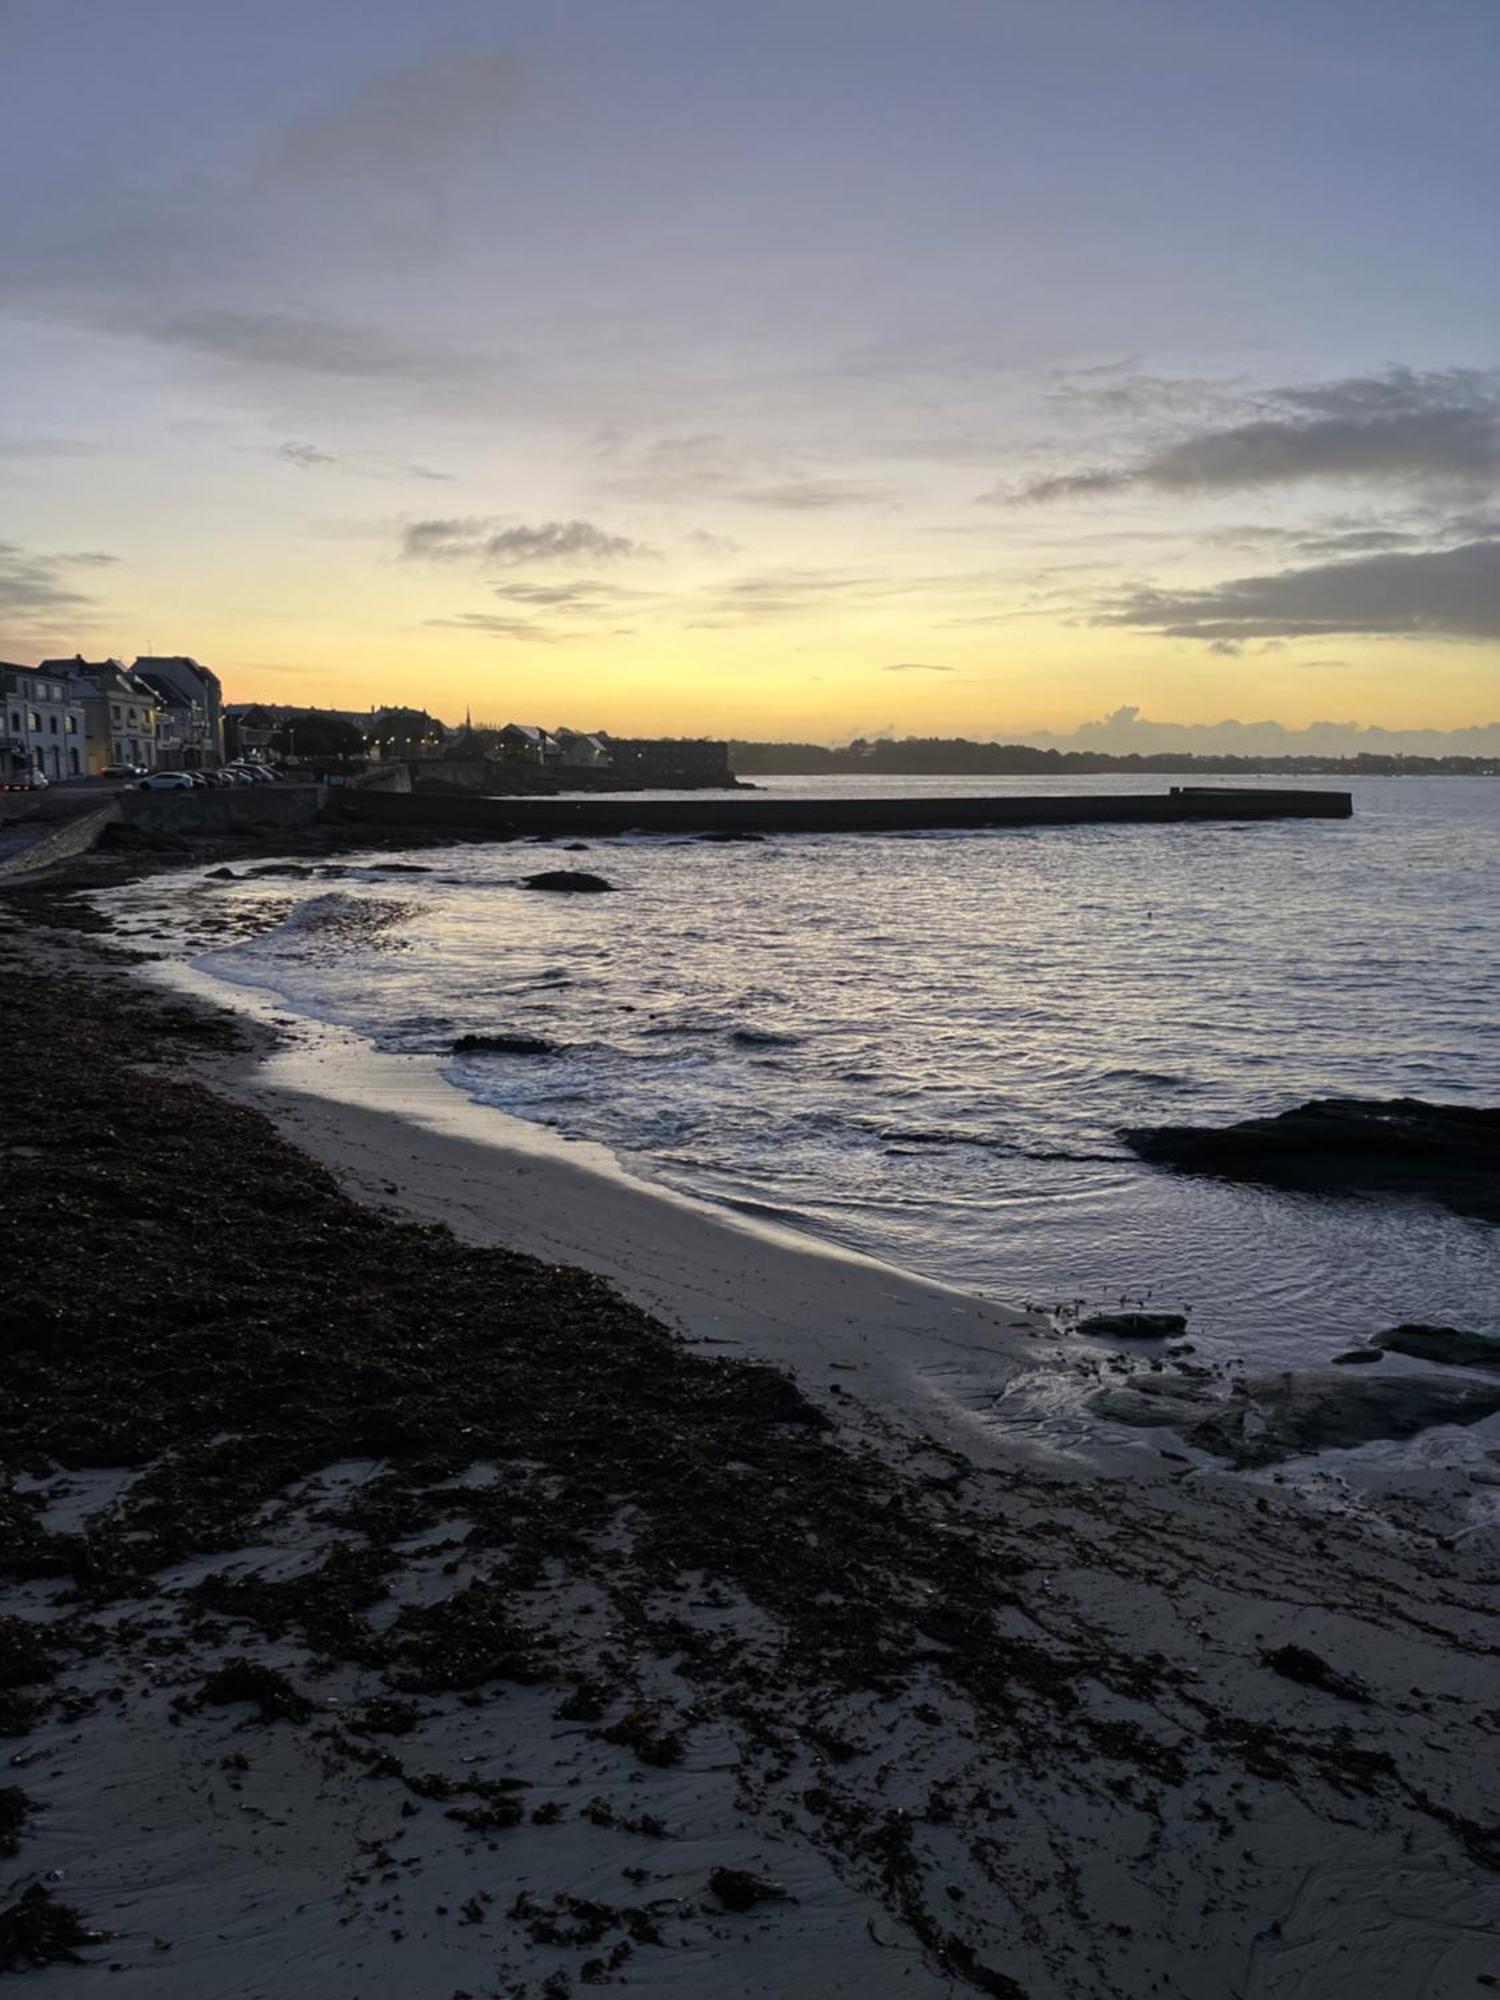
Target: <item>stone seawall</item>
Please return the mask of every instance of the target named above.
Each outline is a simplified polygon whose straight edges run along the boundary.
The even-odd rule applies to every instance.
[[[308,825],[322,816],[329,793],[323,785],[281,783],[207,790],[125,791],[118,796],[124,822],[150,832],[185,835]],[[395,795],[389,795],[392,803],[412,803]]]
[[[1211,820],[1251,822],[1284,817],[1348,818],[1353,808],[1348,793],[1258,789],[1178,788],[1159,794],[819,800],[778,798],[730,799],[692,795],[666,800],[622,796],[568,800],[352,794],[336,794],[330,810],[340,819],[367,824],[394,839],[405,829],[446,832],[475,839],[607,837],[633,832],[670,834],[873,833],[946,829],[1110,823],[1176,824]]]

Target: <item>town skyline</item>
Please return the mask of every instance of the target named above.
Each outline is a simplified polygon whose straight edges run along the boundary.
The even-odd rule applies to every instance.
[[[397,0],[206,21],[179,0],[106,15],[78,0],[7,8],[4,260],[0,658],[194,653],[250,701],[579,717],[592,729],[835,742],[890,733],[1065,742],[1090,732],[1264,726],[1417,739],[1495,730],[1500,708],[1500,276],[1491,211],[1472,197],[1492,172],[1493,23],[1477,0],[1442,0],[1419,19],[1331,0],[1298,10],[1107,6],[758,9],[754,21],[665,4],[632,14],[441,1],[418,19]],[[49,140],[62,96],[95,143],[63,160]]]

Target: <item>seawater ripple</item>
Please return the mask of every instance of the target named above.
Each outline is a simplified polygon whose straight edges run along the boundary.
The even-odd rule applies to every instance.
[[[453,1058],[449,1075],[474,1097],[611,1147],[643,1171],[753,1212],[770,1211],[933,1275],[1018,1300],[1143,1298],[1192,1310],[1191,1336],[1207,1355],[1302,1366],[1403,1318],[1500,1331],[1500,1234],[1417,1205],[1323,1201],[1162,1175],[1122,1152],[1120,1126],[1183,1118],[1222,1121],[1333,1093],[1500,1102],[1500,781],[1374,780],[1357,782],[1353,821],[777,839],[762,845],[635,839],[594,843],[589,862],[622,892],[590,899],[527,894],[514,885],[547,851],[457,848],[390,902],[391,882],[345,876],[335,902],[318,883],[205,884],[188,898],[180,939],[191,939],[193,898],[294,900],[291,916],[199,960],[222,978],[274,988],[292,1008],[360,1028],[386,1047],[441,1050],[466,1030],[538,1034],[559,1046],[552,1058]],[[172,929],[157,883],[126,892]]]

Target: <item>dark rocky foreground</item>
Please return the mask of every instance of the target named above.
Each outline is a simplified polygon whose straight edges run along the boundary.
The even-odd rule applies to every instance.
[[[44,953],[20,926],[0,937],[8,1086],[0,1098],[0,1204],[7,1240],[4,1396],[0,1398],[0,1725],[21,1761],[0,1825],[17,1850],[0,1875],[0,1966],[76,1958],[145,1968],[153,1993],[194,1993],[165,1983],[188,1940],[132,1936],[77,1869],[53,1892],[32,1873],[76,1742],[205,1740],[203,1828],[298,1797],[281,1743],[380,1818],[329,1870],[322,1992],[343,2000],[370,1990],[328,1944],[356,1934],[398,1959],[420,1936],[485,1944],[490,1974],[435,1986],[412,1957],[408,1991],[561,1995],[620,1978],[646,1988],[689,1946],[731,1954],[797,1920],[797,1899],[763,1872],[747,1833],[686,1883],[671,1873],[690,1829],[648,1790],[705,1759],[727,1769],[743,1819],[819,1855],[880,1914],[872,1954],[896,1953],[914,1994],[1217,1996],[1314,1865],[1392,1866],[1411,1843],[1466,1894],[1500,1870],[1500,1813],[1482,1743],[1494,1653],[1483,1576],[1432,1550],[1416,1574],[1355,1525],[1311,1518],[1276,1494],[1213,1507],[1117,1483],[990,1469],[896,1432],[879,1454],[850,1441],[838,1387],[812,1395],[779,1371],[693,1349],[593,1278],[410,1224],[352,1200],[269,1125],[201,1081],[237,1052],[238,1026],[109,977],[111,945]],[[613,1763],[609,1789],[539,1793],[509,1773],[520,1764],[539,1725]],[[310,1492],[316,1529],[299,1564],[266,1566],[266,1536]],[[47,1516],[94,1468],[129,1471],[116,1497],[59,1526]],[[421,1886],[444,1839],[480,1887],[452,1901]],[[9,898],[12,921],[90,922],[56,892]],[[586,1894],[568,1872],[581,1839],[615,1888]],[[774,1974],[733,1990],[811,1991]],[[355,1461],[374,1469],[350,1486],[334,1470]],[[109,1845],[146,1837],[121,1819]]]
[[[1275,1116],[1251,1119],[1223,1128],[1177,1125],[1127,1129],[1120,1135],[1143,1159],[1184,1171],[1314,1193],[1417,1196],[1436,1201],[1458,1214],[1500,1224],[1500,1109],[1437,1105],[1408,1097],[1385,1101],[1318,1099]]]

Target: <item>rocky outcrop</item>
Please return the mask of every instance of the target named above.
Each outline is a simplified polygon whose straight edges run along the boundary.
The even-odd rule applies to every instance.
[[[584,871],[563,869],[540,872],[522,879],[521,886],[529,890],[562,893],[604,893],[613,891],[614,886],[602,877]]]
[[[1272,1117],[1256,1118],[1219,1129],[1181,1125],[1123,1129],[1121,1136],[1143,1159],[1185,1171],[1316,1193],[1422,1196],[1465,1216],[1500,1224],[1500,1109],[1431,1104],[1412,1097],[1392,1100],[1319,1099]]]
[[[1177,1337],[1186,1331],[1186,1318],[1181,1314],[1121,1311],[1091,1315],[1079,1322],[1077,1331],[1084,1336],[1108,1339],[1159,1339]]]
[[[1142,1375],[1092,1396],[1089,1406],[1097,1416],[1138,1427],[1171,1427],[1190,1445],[1242,1466],[1259,1466],[1328,1449],[1347,1448],[1378,1440],[1401,1440],[1442,1424],[1471,1425],[1500,1410],[1500,1383],[1465,1381],[1455,1376],[1401,1373],[1372,1378],[1328,1369],[1254,1377],[1236,1383],[1229,1396],[1200,1381],[1167,1375]]]
[[[1500,1339],[1457,1329],[1413,1324],[1405,1324],[1375,1337],[1374,1349],[1403,1354],[1427,1362],[1475,1369],[1500,1375]]]
[[[545,1056],[557,1053],[557,1045],[543,1037],[513,1033],[468,1033],[457,1038],[452,1045],[452,1053],[518,1056]]]

